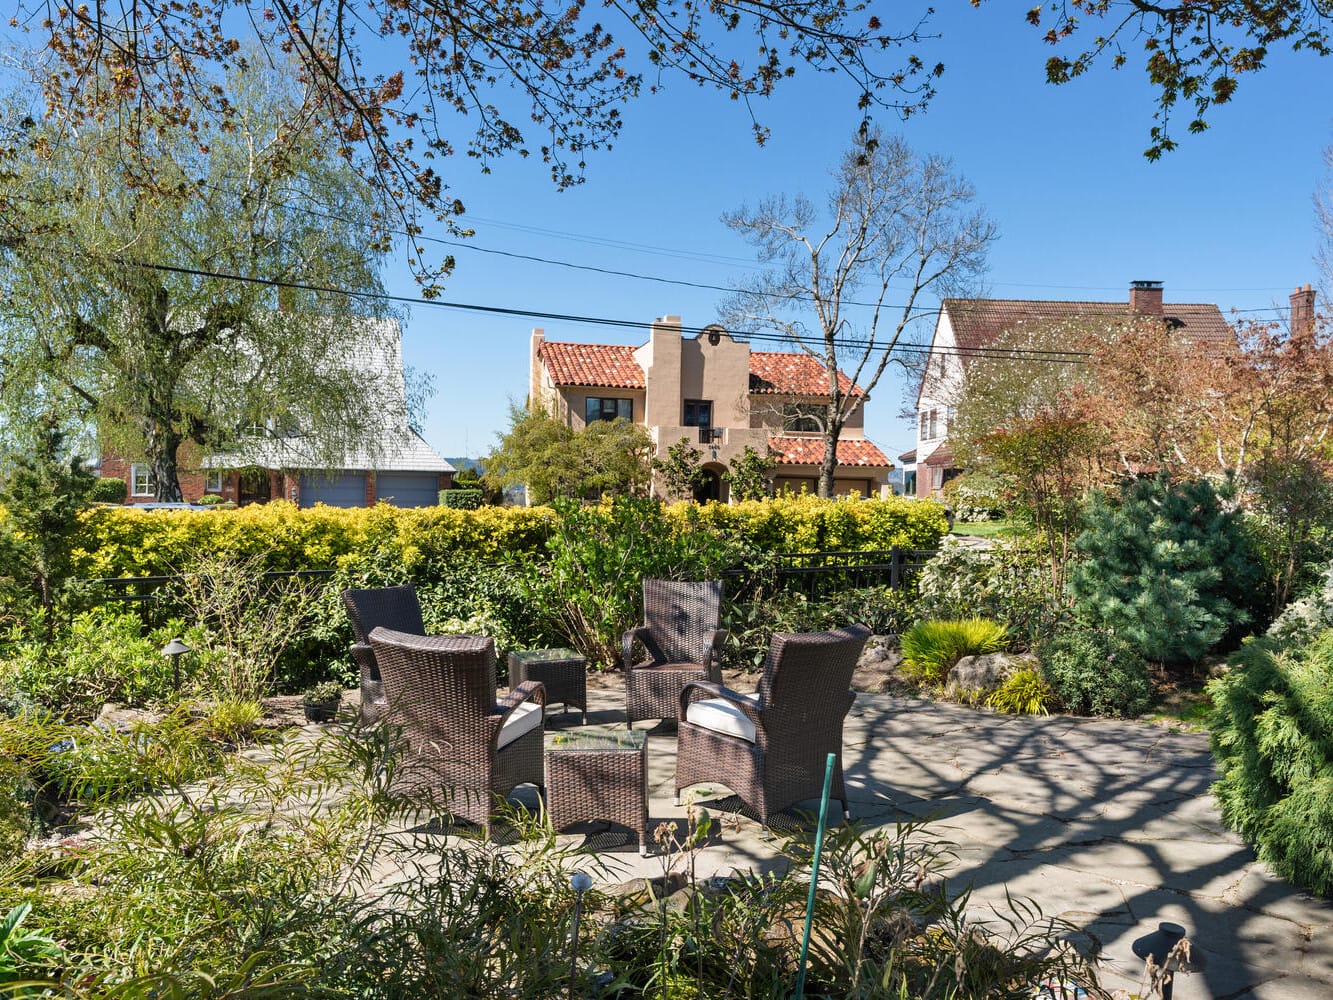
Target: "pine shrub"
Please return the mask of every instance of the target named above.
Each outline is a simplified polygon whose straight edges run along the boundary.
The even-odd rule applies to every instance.
[[[1038,646],[1037,652],[1043,673],[1062,704],[1072,713],[1105,716],[1135,716],[1146,710],[1152,704],[1152,688],[1146,663],[1132,646],[1109,632],[1075,627],[1064,629]]]
[[[1233,629],[1250,620],[1249,599],[1254,594],[1260,572],[1239,512],[1223,509],[1217,493],[1207,480],[1173,483],[1161,478],[1130,481],[1117,502],[1095,493],[1086,513],[1086,527],[1074,545],[1080,557],[1071,572],[1069,585],[1076,615],[1084,624],[1120,635],[1145,660],[1167,663],[1197,663]]]
[[[1239,832],[1276,874],[1324,896],[1333,895],[1333,630],[1324,632],[1314,643],[1285,646],[1272,639],[1251,640],[1233,658],[1231,671],[1208,685],[1214,706],[1210,741],[1221,777],[1213,789],[1225,822]]]
[[[964,656],[985,654],[1003,650],[1007,644],[1007,631],[1002,625],[985,619],[973,618],[961,620],[927,621],[917,623],[902,636],[900,641],[904,664],[921,681],[927,683],[941,683],[950,669]]]

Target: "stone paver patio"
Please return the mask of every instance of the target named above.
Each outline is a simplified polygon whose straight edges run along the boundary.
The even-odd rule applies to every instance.
[[[957,863],[950,876],[953,887],[973,884],[973,912],[1009,893],[1035,900],[1046,915],[1065,918],[1088,932],[1102,946],[1106,987],[1134,989],[1142,966],[1130,951],[1131,942],[1167,919],[1183,924],[1206,959],[1205,970],[1177,978],[1176,1000],[1311,1000],[1333,996],[1333,907],[1268,874],[1241,840],[1223,827],[1208,789],[1215,776],[1206,738],[1139,723],[1065,717],[1021,718],[881,694],[860,694],[847,722],[844,760],[853,817],[871,825],[911,817],[933,819],[931,829],[956,845]],[[725,824],[699,858],[700,877],[773,865],[774,840],[759,824],[743,819]],[[660,725],[649,736],[649,825],[685,816],[683,807],[673,807],[675,731]],[[615,879],[661,873],[661,858],[641,859],[632,845],[601,854]],[[589,726],[623,727],[623,694],[590,690]],[[577,728],[577,714],[553,717],[547,728]]]

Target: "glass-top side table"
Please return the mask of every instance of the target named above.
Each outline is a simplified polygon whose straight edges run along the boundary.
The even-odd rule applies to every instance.
[[[604,820],[628,827],[637,834],[640,854],[647,857],[646,733],[642,731],[613,732],[548,733],[545,751],[547,790],[547,808],[554,829],[558,830],[577,822]]]
[[[567,713],[571,706],[581,709],[581,724],[586,724],[587,697],[586,692],[586,659],[571,649],[555,648],[511,652],[508,656],[508,668],[511,688],[527,680],[540,681],[546,686],[546,707],[560,702]]]

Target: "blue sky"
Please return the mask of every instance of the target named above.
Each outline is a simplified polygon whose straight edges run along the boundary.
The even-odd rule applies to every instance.
[[[1124,299],[1131,279],[1161,279],[1167,301],[1217,302],[1225,311],[1283,305],[1297,283],[1317,282],[1312,198],[1333,124],[1326,102],[1331,63],[1304,54],[1274,53],[1271,69],[1243,81],[1233,104],[1215,110],[1209,134],[1181,137],[1181,148],[1154,164],[1143,159],[1153,109],[1152,94],[1134,62],[1118,72],[1105,65],[1058,89],[1045,84],[1043,65],[1050,52],[1013,4],[987,4],[976,10],[958,1],[934,21],[944,37],[928,44],[926,55],[947,67],[929,111],[902,123],[883,115],[884,128],[902,133],[916,149],[950,155],[1001,229],[989,259],[988,292],[997,297]],[[486,176],[462,156],[444,167],[454,192],[466,205],[476,247],[693,282],[727,285],[753,266],[753,253],[720,223],[720,214],[770,193],[801,191],[821,201],[832,169],[859,119],[850,91],[836,80],[805,73],[755,109],[774,134],[765,148],[755,146],[744,106],[679,80],[625,108],[628,125],[614,150],[591,155],[584,186],[558,194],[539,162],[502,161]],[[641,321],[644,332],[414,306],[405,330],[404,359],[435,377],[437,394],[429,401],[425,437],[441,454],[474,456],[488,452],[507,423],[507,406],[526,394],[530,330],[542,325],[549,339],[639,343],[654,316],[679,313],[688,327],[715,321],[722,293],[532,263],[467,249],[455,249],[458,266],[442,297],[447,301]],[[912,426],[899,418],[906,387],[898,380],[881,384],[867,410],[867,433],[893,456],[914,445]],[[387,275],[393,292],[416,294],[405,267],[395,264]]]

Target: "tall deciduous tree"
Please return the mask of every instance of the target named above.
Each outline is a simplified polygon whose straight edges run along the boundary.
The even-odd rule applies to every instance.
[[[71,400],[96,425],[105,445],[124,454],[143,453],[152,467],[158,500],[180,500],[178,466],[180,446],[189,438],[207,449],[231,446],[244,427],[302,431],[310,463],[335,465],[342,449],[376,439],[380,373],[348,364],[357,342],[393,335],[388,324],[356,322],[376,306],[322,288],[382,293],[377,270],[381,252],[365,220],[382,211],[369,188],[329,144],[308,90],[288,72],[256,69],[232,81],[232,128],[213,134],[205,150],[179,115],[157,120],[128,159],[121,124],[114,116],[81,122],[6,116],[0,165],[0,347],[5,357],[4,402],[11,409]]]
[[[725,223],[752,243],[768,269],[739,289],[726,310],[729,323],[740,329],[764,329],[780,333],[791,345],[817,359],[826,374],[828,399],[822,419],[824,450],[818,485],[819,496],[832,497],[837,445],[846,422],[865,399],[852,385],[869,395],[878,384],[909,324],[924,314],[921,297],[962,292],[983,272],[987,248],[997,235],[995,226],[974,203],[974,191],[945,158],[916,153],[900,138],[862,128],[835,173],[823,214],[805,196],[776,196],[724,216]],[[838,378],[840,368],[851,382]]]

